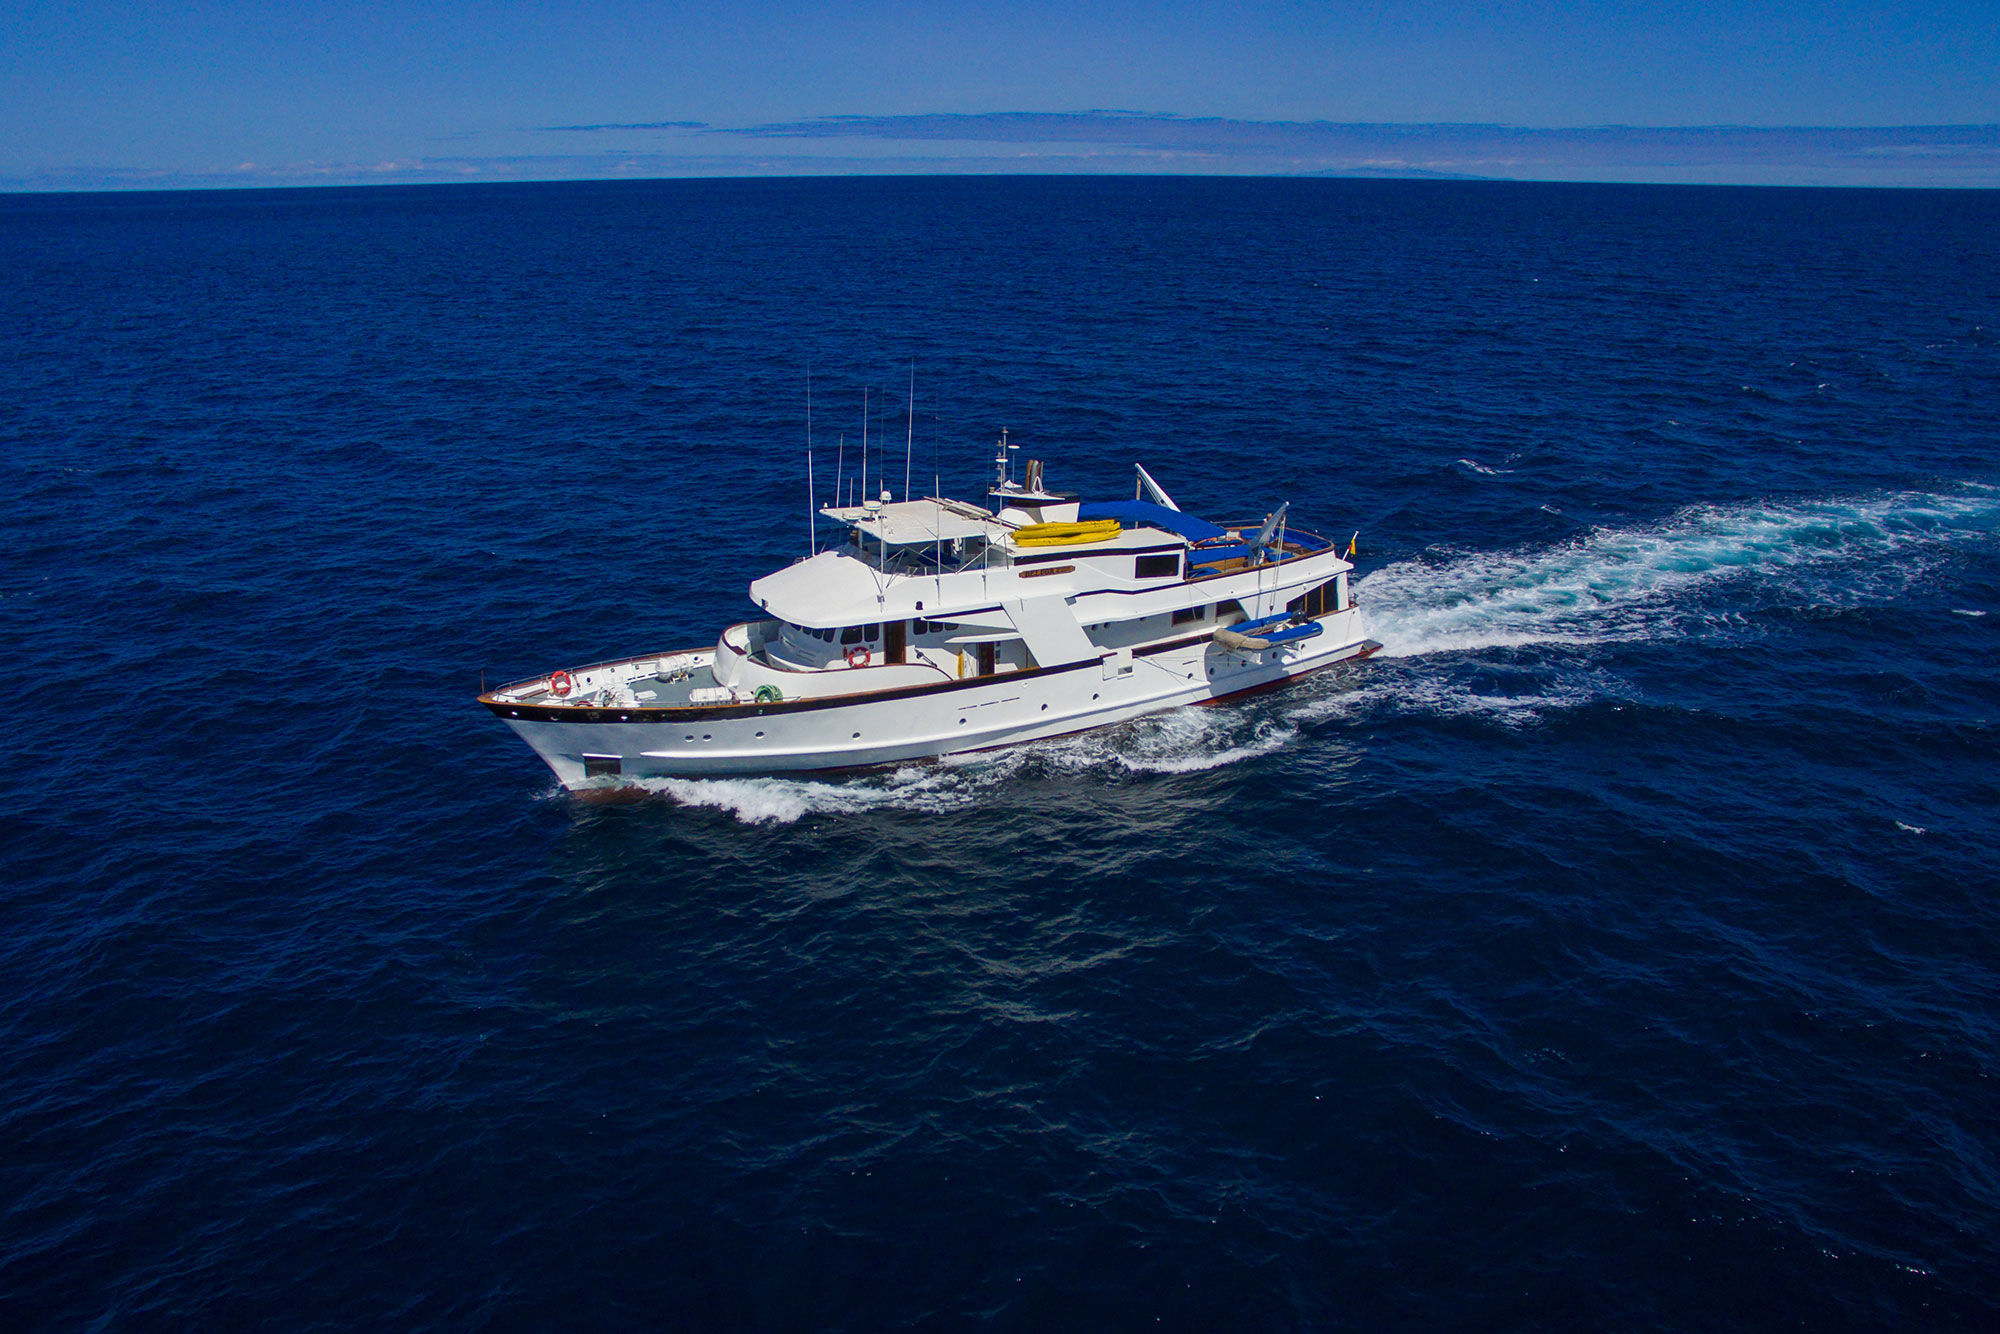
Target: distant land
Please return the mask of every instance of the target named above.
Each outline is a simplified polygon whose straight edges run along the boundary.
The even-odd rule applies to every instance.
[[[1140,174],[1426,178],[1802,186],[2000,188],[2000,124],[1877,127],[1617,126],[1533,128],[1483,124],[1381,124],[1200,118],[1122,111],[833,117],[732,127],[678,120],[520,127],[506,132],[470,132],[437,141],[439,153],[369,162],[234,163],[201,170],[52,166],[0,179],[4,191],[78,191],[626,178],[935,174]]]

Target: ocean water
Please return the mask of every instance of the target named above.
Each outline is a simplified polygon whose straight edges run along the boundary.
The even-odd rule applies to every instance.
[[[1994,1328],[2000,1304],[2000,194],[1183,179],[704,181],[0,198],[0,631],[16,700],[0,742],[0,1324],[8,1328],[1343,1329]],[[1006,752],[832,780],[671,781],[615,803],[577,801],[472,696],[489,684],[608,656],[703,644],[748,612],[747,580],[807,549],[807,379],[816,480],[855,469],[868,390],[872,474],[975,496],[1002,427],[1063,486],[1115,497],[1140,461],[1192,512],[1241,519],[1290,500],[1297,523],[1360,542],[1359,595],[1384,654],[1265,697]]]

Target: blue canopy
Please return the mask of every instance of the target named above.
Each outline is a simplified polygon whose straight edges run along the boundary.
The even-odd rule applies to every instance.
[[[1226,536],[1226,530],[1193,516],[1147,501],[1131,500],[1112,502],[1086,502],[1079,506],[1078,520],[1113,519],[1130,524],[1146,524],[1184,536],[1191,542]]]

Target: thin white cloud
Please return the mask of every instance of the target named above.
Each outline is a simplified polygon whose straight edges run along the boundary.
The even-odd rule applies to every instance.
[[[543,126],[536,133],[587,140],[593,151],[412,156],[366,162],[309,161],[283,165],[249,163],[202,172],[74,167],[0,180],[3,190],[155,189],[467,180],[545,180],[642,177],[1017,173],[1467,177],[1526,180],[1853,186],[2000,187],[2000,126],[1781,128],[1718,126],[1541,128],[1453,124],[1358,124],[1197,118],[1124,111],[825,118],[730,127],[671,121]]]

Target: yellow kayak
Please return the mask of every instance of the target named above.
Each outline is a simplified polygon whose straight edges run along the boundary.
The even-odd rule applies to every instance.
[[[1056,546],[1100,542],[1115,537],[1121,529],[1116,518],[1086,521],[1032,524],[1014,530],[1012,537],[1016,545],[1033,547]]]

